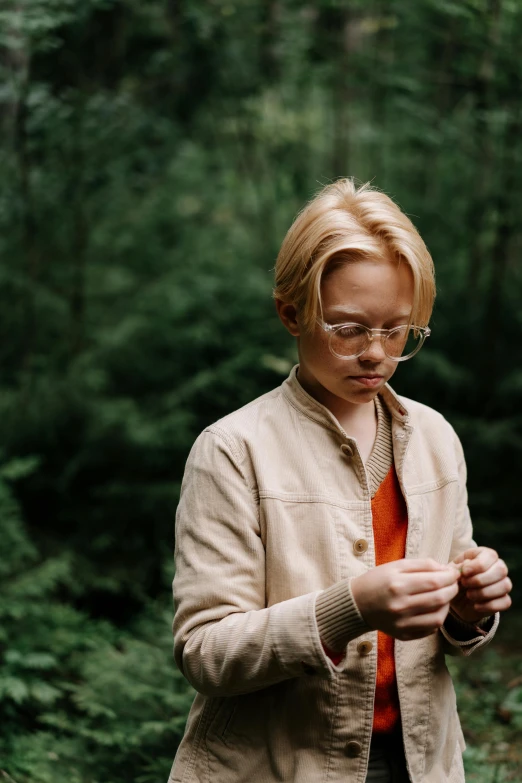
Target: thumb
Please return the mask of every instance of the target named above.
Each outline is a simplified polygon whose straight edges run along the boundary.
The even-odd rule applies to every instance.
[[[479,553],[480,555],[481,547],[474,547],[476,548],[469,549],[462,553],[457,556],[452,562],[456,565],[460,565],[466,560],[470,560],[476,558]]]

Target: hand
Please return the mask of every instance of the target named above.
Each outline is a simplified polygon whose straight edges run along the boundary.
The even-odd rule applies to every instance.
[[[435,632],[443,625],[449,610],[450,603],[458,593],[460,573],[453,565],[442,565],[430,559],[403,559],[378,566],[359,576],[352,579],[351,586],[354,599],[364,619],[371,628],[382,631],[391,636],[404,641],[425,637]]]
[[[466,551],[455,559],[453,563],[461,572],[459,593],[451,601],[452,610],[464,621],[470,623],[474,623],[499,611],[504,611],[510,607],[512,603],[509,593],[512,588],[512,583],[508,576],[508,570],[506,565],[495,550],[485,547],[478,547]]]

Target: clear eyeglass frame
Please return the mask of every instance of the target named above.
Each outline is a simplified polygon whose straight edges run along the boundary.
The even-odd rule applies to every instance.
[[[389,329],[370,328],[354,322],[350,322],[333,325],[329,324],[317,317],[317,322],[321,327],[329,336],[329,349],[332,354],[338,358],[349,360],[357,358],[362,355],[367,351],[375,337],[379,337],[385,353],[388,358],[398,362],[405,361],[416,355],[423,345],[426,339],[431,333],[431,328],[418,326],[413,324],[403,325]],[[336,332],[347,327],[357,327],[363,329],[367,334],[368,338],[367,343],[362,350],[355,354],[351,355],[343,355],[334,351],[332,347],[332,339]],[[386,348],[386,343],[390,335],[402,333],[406,330],[416,330],[419,335],[419,342],[413,351],[404,356],[393,356],[389,354]]]

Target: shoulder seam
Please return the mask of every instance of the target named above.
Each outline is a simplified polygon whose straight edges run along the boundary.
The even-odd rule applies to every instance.
[[[235,445],[232,439],[225,430],[219,427],[215,424],[213,424],[205,428],[204,432],[208,432],[216,436],[225,443],[231,452],[234,458],[238,463],[241,459],[240,453],[236,450]]]
[[[230,451],[237,468],[257,505],[259,500],[259,493],[249,482],[241,463],[244,455],[239,453],[236,449],[233,441],[225,431],[215,425],[211,425],[204,430],[204,432],[208,432],[218,437],[222,441],[224,442]]]

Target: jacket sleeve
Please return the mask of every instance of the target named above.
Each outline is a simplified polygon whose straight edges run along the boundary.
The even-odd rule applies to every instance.
[[[461,656],[468,656],[489,643],[495,634],[499,623],[499,612],[490,618],[486,618],[477,626],[466,623],[449,613],[441,630],[444,640],[444,649],[447,654]],[[453,539],[450,554],[450,561],[454,560],[458,555],[477,545],[473,538],[472,524],[469,510],[466,484],[467,480],[467,473],[465,459],[461,443],[455,431],[451,428],[458,466],[459,484],[458,504]]]
[[[224,696],[252,692],[289,678],[315,673],[332,679],[339,670],[325,653],[321,643],[315,615],[316,592],[295,597],[268,607],[265,586],[265,550],[262,538],[256,489],[248,484],[239,450],[227,434],[210,428],[200,435],[193,447],[187,462],[176,519],[175,540],[175,574],[173,584],[175,611],[173,627],[175,660],[179,668],[196,690],[205,695]]]

